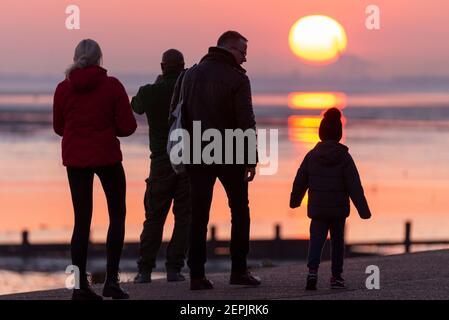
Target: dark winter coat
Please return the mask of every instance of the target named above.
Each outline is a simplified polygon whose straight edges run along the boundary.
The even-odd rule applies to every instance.
[[[319,142],[305,157],[298,171],[293,184],[293,189],[291,194],[290,207],[293,208],[299,207],[308,189],[308,216],[313,219],[324,219],[345,218],[349,216],[350,210],[350,197],[359,213],[360,217],[364,219],[370,218],[371,214],[365,196],[357,168],[346,146],[334,141]]]
[[[252,129],[256,130],[256,123],[253,109],[250,82],[245,70],[236,61],[231,53],[221,48],[212,47],[200,63],[189,69],[185,76],[180,77],[176,86],[172,102],[172,109],[177,105],[182,79],[185,81],[183,95],[185,103],[182,112],[182,120],[183,126],[190,134],[193,140],[192,126],[194,121],[201,121],[202,132],[210,128],[218,129],[222,134],[224,146],[224,134],[226,129]],[[255,140],[254,143],[245,143],[245,154],[248,154],[248,149],[256,153],[257,146]],[[245,165],[256,167],[257,157],[253,164],[249,164],[246,156],[244,160]]]
[[[159,76],[155,83],[142,86],[135,97],[133,97],[131,104],[134,111],[138,114],[146,114],[149,127],[149,136],[152,164],[153,165],[160,163],[169,161],[169,157],[167,153],[167,144],[169,127],[168,123],[170,106],[175,85],[178,77],[181,71],[175,71]]]
[[[107,76],[107,71],[99,66],[92,66],[81,69],[77,69],[71,72],[68,78],[58,85],[55,92],[53,110],[53,121],[54,131],[62,137],[62,156],[64,165],[72,167],[95,167],[111,165],[122,161],[122,154],[120,148],[120,142],[117,137],[123,137],[128,136],[135,132],[137,125],[129,101],[127,94],[122,84],[115,78]]]

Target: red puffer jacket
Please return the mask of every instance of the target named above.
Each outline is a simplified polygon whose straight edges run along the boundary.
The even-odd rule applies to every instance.
[[[86,168],[111,165],[122,161],[122,154],[120,148],[120,141],[116,138],[129,136],[135,132],[137,125],[129,101],[127,94],[122,84],[115,78],[107,76],[107,71],[99,66],[93,66],[72,71],[68,78],[57,86],[54,97],[53,116],[53,124],[55,132],[62,137],[62,158],[65,166]]]

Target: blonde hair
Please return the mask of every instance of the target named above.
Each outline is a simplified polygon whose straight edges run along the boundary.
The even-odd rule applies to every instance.
[[[67,78],[73,70],[77,69],[81,69],[90,66],[97,65],[101,65],[102,61],[102,52],[100,47],[98,43],[91,39],[84,39],[76,47],[73,60],[74,62],[65,72]]]

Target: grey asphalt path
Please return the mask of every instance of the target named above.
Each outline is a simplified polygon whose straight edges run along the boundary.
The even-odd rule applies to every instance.
[[[215,284],[215,290],[199,291],[190,291],[188,286],[189,282],[175,283],[168,283],[164,280],[156,280],[149,284],[136,285],[131,283],[126,283],[122,286],[129,291],[132,299],[145,300],[262,300],[288,300],[311,299],[329,300],[346,299],[350,300],[375,299],[401,300],[406,299],[449,299],[449,250],[443,250],[391,256],[349,259],[345,260],[345,269],[344,276],[349,289],[343,290],[329,290],[330,266],[329,262],[323,263],[320,269],[318,290],[313,292],[306,292],[304,288],[307,271],[305,264],[299,264],[286,266],[257,269],[253,271],[262,278],[263,284],[259,287],[254,288],[228,285],[229,275],[222,273],[207,275]],[[71,291],[64,289],[0,296],[0,299],[29,300],[61,300],[70,299]],[[380,274],[380,289],[367,290],[365,282],[370,274],[366,274],[366,268],[371,265],[379,266]],[[101,293],[101,286],[95,286],[96,291]]]

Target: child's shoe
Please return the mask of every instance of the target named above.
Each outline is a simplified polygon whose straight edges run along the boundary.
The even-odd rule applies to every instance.
[[[338,277],[331,277],[330,283],[331,285],[331,289],[346,289],[345,282],[345,280],[340,276],[336,276]]]

